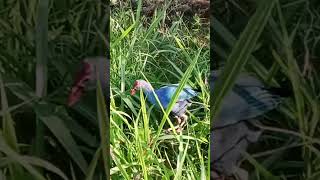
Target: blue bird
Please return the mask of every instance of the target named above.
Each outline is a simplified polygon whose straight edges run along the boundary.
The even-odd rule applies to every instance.
[[[222,102],[220,112],[217,116],[214,121],[213,128],[219,128],[233,124],[237,123],[240,121],[251,119],[260,116],[273,109],[277,107],[281,101],[280,88],[266,88],[261,81],[254,77],[242,72],[236,80],[234,86],[230,92],[224,98]],[[214,82],[218,77],[219,71],[211,71],[210,86],[211,90],[213,90]]]
[[[257,141],[261,133],[260,131],[255,131],[251,129],[248,122],[278,107],[282,100],[282,97],[289,96],[291,92],[282,88],[266,88],[262,82],[256,78],[246,73],[242,73],[237,78],[233,87],[230,92],[223,98],[220,111],[214,119],[211,132],[211,141],[210,145],[211,159],[211,167],[212,177],[216,177],[216,173],[217,173],[223,176],[229,176],[235,173],[238,168],[238,163],[242,157],[242,152],[246,151],[249,144]],[[212,71],[210,79],[210,87],[212,91],[219,74],[219,71]],[[243,170],[239,170],[243,177],[246,176]]]
[[[153,89],[152,85],[144,80],[136,80],[130,92],[133,96],[138,90],[142,89],[147,98],[150,103],[154,105],[158,108],[160,108],[159,104],[158,104],[155,96],[154,93],[156,94],[163,108],[166,109],[168,106],[173,96],[179,85],[180,84],[172,84],[165,86],[162,87],[156,90]],[[191,86],[186,85],[182,91],[180,93],[177,101],[171,111],[170,114],[174,116],[178,121],[179,128],[183,128],[182,127],[185,123],[187,119],[187,117],[185,114],[187,109],[191,104],[191,99],[197,96],[199,92],[197,92],[190,87]],[[183,129],[178,129],[179,131]]]

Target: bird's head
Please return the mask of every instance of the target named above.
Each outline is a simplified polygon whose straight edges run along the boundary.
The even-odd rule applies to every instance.
[[[144,80],[136,80],[134,83],[134,84],[131,90],[130,89],[130,94],[133,95],[135,95],[137,91],[141,90],[140,89],[149,91],[150,89],[152,92],[152,87],[149,83]]]
[[[88,58],[90,59],[86,59],[81,63],[80,68],[81,66],[80,71],[78,71],[75,77],[75,80],[71,89],[70,94],[69,92],[68,103],[67,101],[68,106],[72,106],[78,102],[86,91],[92,89],[96,88],[96,83],[97,77],[100,81],[102,85],[102,88],[106,89],[107,83],[107,74],[108,76],[107,69],[108,71],[107,64],[107,60],[104,58]],[[98,73],[98,77],[97,76],[97,71]],[[99,71],[96,70],[99,69]]]
[[[141,80],[136,80],[133,85],[132,89],[130,90],[130,94],[133,95],[135,95],[137,91],[138,91],[142,88],[145,81]]]

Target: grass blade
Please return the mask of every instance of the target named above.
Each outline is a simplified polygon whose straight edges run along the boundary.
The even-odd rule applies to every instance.
[[[93,157],[93,159],[92,159],[87,171],[85,180],[92,180],[94,175],[94,174],[97,164],[98,161],[100,156],[101,156],[101,148],[98,148],[98,149]]]
[[[52,104],[44,103],[40,104],[37,104],[35,107],[36,113],[39,118],[49,129],[55,136],[65,149],[70,156],[79,167],[82,171],[84,173],[86,173],[86,170],[88,165],[81,152],[80,149],[71,134],[71,133],[68,128],[64,125],[63,121],[60,117],[59,113]]]
[[[37,22],[36,29],[36,57],[37,61],[36,68],[36,93],[38,97],[42,97],[46,96],[47,92],[47,71],[48,45],[48,27],[49,1],[47,0],[40,0],[38,6]],[[39,156],[43,156],[44,152],[44,139],[43,141],[44,133],[44,127],[40,120],[37,117],[36,122],[36,152]]]
[[[223,98],[228,92],[231,89],[236,78],[246,64],[251,54],[255,48],[257,41],[261,34],[261,33],[269,19],[271,15],[272,10],[275,5],[277,1],[276,0],[272,0],[267,2],[265,1],[261,1],[260,4],[255,13],[242,33],[240,37],[228,58],[227,62],[222,73],[216,83],[214,88],[211,92],[211,105],[212,105],[210,113],[212,119],[211,128],[214,124],[214,117],[218,114],[220,106]]]
[[[10,147],[4,142],[6,142],[1,132],[0,137],[0,151],[4,153],[5,154],[17,164],[19,164],[23,167],[32,175],[38,180],[46,180],[42,175],[25,160],[17,153]],[[12,174],[14,178],[17,178],[17,176],[16,174]],[[13,173],[17,173],[15,170]]]
[[[97,81],[97,111],[99,124],[100,130],[100,136],[101,144],[100,146],[102,155],[102,159],[104,166],[104,171],[107,179],[109,179],[110,175],[109,169],[110,165],[110,152],[106,151],[111,148],[109,148],[109,146],[110,143],[107,137],[109,137],[109,116],[107,116],[107,108],[105,100],[108,97],[104,97],[101,85],[99,81]]]
[[[0,75],[0,82],[1,100],[1,104],[3,115],[2,125],[3,131],[3,135],[6,140],[6,141],[10,146],[12,148],[17,152],[19,152],[16,134],[14,126],[14,123],[10,113],[8,111],[8,105],[7,98],[5,90],[4,85],[1,74]]]

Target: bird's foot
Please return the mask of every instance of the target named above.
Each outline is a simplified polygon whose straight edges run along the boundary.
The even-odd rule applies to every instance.
[[[178,125],[173,127],[175,128],[173,129],[175,129],[177,133],[180,133],[182,131],[180,126]],[[172,128],[169,128],[165,130],[166,134],[170,134],[173,130]]]
[[[183,129],[185,127],[188,117],[187,115],[183,114],[180,118],[180,122],[178,122],[179,126]]]
[[[181,133],[183,130],[186,124],[186,120],[189,118],[184,114],[185,115],[180,116],[182,117],[174,116],[175,119],[177,119],[178,125],[173,127],[175,128],[173,129],[175,129],[177,133]],[[167,134],[171,133],[173,131],[172,128],[167,128],[169,129],[165,130]]]

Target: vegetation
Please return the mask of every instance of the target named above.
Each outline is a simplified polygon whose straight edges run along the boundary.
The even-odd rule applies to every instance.
[[[106,47],[109,14],[107,4],[99,1],[59,1],[38,0],[22,1],[0,1],[0,50],[0,65],[1,75],[0,79],[1,95],[0,155],[0,179],[26,180],[31,179],[98,179],[108,173],[99,159],[103,159],[99,153],[99,147],[104,148],[106,143],[100,143],[100,132],[99,127],[103,127],[102,114],[107,115],[99,108],[97,117],[97,108],[85,100],[74,108],[65,108],[67,97],[77,65],[84,57],[102,55],[106,54]],[[88,100],[95,103],[97,98],[94,96]],[[98,107],[103,107],[100,101]]]
[[[110,81],[112,93],[111,98],[111,120],[110,137],[113,162],[111,170],[111,179],[204,179],[209,176],[208,166],[209,130],[209,89],[204,79],[209,75],[209,48],[208,43],[209,35],[208,31],[209,27],[203,28],[196,16],[193,24],[188,24],[182,19],[177,18],[168,25],[165,20],[166,18],[168,3],[158,8],[152,17],[148,17],[141,13],[139,6],[136,11],[132,11],[130,5],[122,2],[120,6],[115,6],[112,10],[110,25],[112,30],[111,35],[111,74]],[[142,94],[138,96],[130,96],[130,91],[136,79],[146,79],[156,88],[166,84],[180,83],[180,88],[187,84],[200,90],[200,94],[189,110],[188,124],[182,134],[167,134],[163,131],[175,122],[167,118],[168,110],[164,113],[151,106]]]
[[[24,180],[43,179],[105,179],[109,172],[112,179],[209,179],[209,127],[210,121],[209,104],[209,89],[205,79],[209,73],[209,35],[208,28],[197,15],[185,20],[180,16],[173,16],[171,6],[168,14],[168,4],[161,6],[151,15],[146,16],[141,5],[132,11],[129,1],[120,1],[113,6],[111,17],[109,22],[109,7],[105,1],[55,0],[32,0],[26,1],[10,0],[0,2],[0,81],[1,113],[0,138],[0,179]],[[293,96],[285,99],[280,108],[266,115],[259,127],[265,131],[259,142],[250,148],[240,166],[250,171],[250,179],[298,179],[317,180],[320,175],[319,136],[320,104],[319,100],[320,84],[319,74],[320,4],[318,0],[227,1],[215,0],[211,9],[213,14],[211,26],[213,37],[210,47],[213,53],[211,62],[213,69],[225,63],[225,70],[221,79],[237,76],[243,69],[253,73],[268,85],[288,88],[292,90]],[[163,110],[157,110],[148,103],[142,93],[137,96],[130,96],[129,91],[135,79],[146,79],[155,87],[170,83],[188,84],[195,88],[199,88],[201,93],[188,112],[188,123],[182,134],[166,134],[162,131],[173,124]],[[108,54],[108,23],[110,23],[110,39],[111,71],[110,136],[106,136],[106,120],[109,116],[99,87],[97,93],[89,94],[74,108],[66,108],[66,100],[73,77],[79,63],[84,57]],[[217,99],[211,111],[213,116],[219,109],[219,100],[232,85],[234,78],[227,78],[231,81],[222,81],[216,85],[211,99]],[[108,147],[105,139],[110,139],[111,161],[106,154]],[[286,80],[291,83],[283,84]]]
[[[240,165],[250,170],[250,179],[319,179],[319,137],[320,133],[319,124],[320,117],[319,112],[320,107],[319,100],[319,51],[320,47],[318,40],[320,36],[319,29],[320,18],[319,13],[320,5],[318,1],[307,0],[295,1],[259,1],[254,2],[244,1],[218,1],[214,2],[212,27],[215,37],[211,47],[218,57],[214,65],[225,64],[225,69],[221,81],[214,89],[212,99],[220,99],[227,92],[222,90],[230,89],[235,77],[244,69],[255,74],[270,86],[284,87],[293,92],[293,96],[285,99],[281,107],[264,118],[263,125],[258,125],[265,132],[258,143],[251,147]],[[211,111],[213,115],[218,111],[219,101],[215,101]],[[288,80],[289,84],[281,83]],[[260,7],[255,11],[256,7]]]

